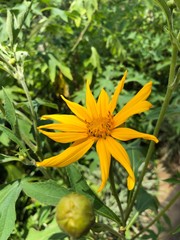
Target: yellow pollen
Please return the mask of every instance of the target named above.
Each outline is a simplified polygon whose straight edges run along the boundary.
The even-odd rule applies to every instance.
[[[111,134],[111,131],[113,127],[113,117],[109,112],[107,117],[100,117],[96,119],[94,119],[90,122],[86,122],[88,131],[88,135],[91,136],[99,138],[105,138]]]

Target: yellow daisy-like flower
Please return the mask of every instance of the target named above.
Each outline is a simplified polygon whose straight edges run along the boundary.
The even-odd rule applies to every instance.
[[[94,143],[96,143],[96,150],[98,154],[100,162],[101,174],[102,181],[98,191],[101,191],[104,187],[108,178],[111,159],[111,156],[119,162],[126,170],[128,174],[127,183],[128,189],[133,190],[135,183],[135,178],[127,152],[118,140],[122,141],[126,141],[137,138],[141,138],[153,141],[157,143],[158,139],[154,136],[149,134],[143,133],[137,131],[123,126],[126,120],[133,115],[143,112],[151,108],[151,103],[146,100],[151,92],[152,82],[147,83],[117,114],[113,115],[113,113],[116,107],[119,94],[123,88],[127,72],[127,70],[119,83],[110,102],[107,92],[103,88],[101,91],[97,101],[95,99],[91,91],[88,82],[86,86],[86,107],[84,107],[68,100],[62,96],[62,98],[70,109],[75,115],[62,115],[58,114],[48,115],[44,115],[41,119],[51,119],[56,121],[58,123],[49,124],[41,126],[38,128],[40,132],[57,142],[63,143],[74,142],[71,146],[58,155],[44,160],[44,161],[35,163],[37,166],[54,167],[64,167],[78,160],[91,148]],[[41,129],[49,129],[58,130],[58,132],[48,132]]]

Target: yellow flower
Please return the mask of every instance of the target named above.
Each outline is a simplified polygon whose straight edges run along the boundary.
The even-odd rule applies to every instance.
[[[49,115],[44,115],[41,119],[51,119],[56,121],[57,123],[44,125],[39,127],[39,131],[47,136],[57,142],[63,143],[74,142],[71,146],[58,155],[44,160],[44,161],[35,163],[37,166],[54,167],[64,167],[78,160],[91,148],[94,143],[96,143],[96,150],[98,154],[100,162],[101,174],[102,181],[98,191],[101,191],[104,187],[108,178],[111,159],[111,156],[119,162],[126,170],[128,174],[127,183],[128,189],[133,190],[135,183],[135,178],[127,152],[118,140],[122,141],[126,141],[137,138],[141,138],[153,141],[157,143],[158,139],[154,136],[149,134],[143,133],[137,131],[123,126],[126,120],[134,114],[138,114],[147,110],[152,106],[150,102],[146,101],[151,92],[152,82],[147,83],[117,114],[113,115],[113,113],[116,107],[119,94],[123,88],[127,72],[127,70],[119,83],[110,102],[107,92],[103,88],[101,91],[97,101],[95,99],[91,91],[88,82],[86,86],[86,107],[84,107],[68,100],[62,96],[62,98],[73,113],[75,115],[61,115],[57,114]],[[58,130],[58,132],[48,132],[41,129],[49,129]]]

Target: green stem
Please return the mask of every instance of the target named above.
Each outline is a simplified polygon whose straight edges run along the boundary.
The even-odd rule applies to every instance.
[[[132,218],[126,227],[126,231],[128,231],[134,223],[139,216],[140,213],[137,211]]]
[[[177,193],[169,202],[158,214],[148,225],[137,234],[132,238],[132,240],[137,239],[137,237],[147,230],[157,221],[161,218],[164,214],[174,203],[180,196],[180,192],[177,192]]]
[[[113,161],[111,162],[110,171],[109,177],[112,193],[112,194],[114,197],[117,203],[118,207],[120,211],[121,219],[123,227],[125,227],[124,213],[122,208],[121,203],[119,199],[119,197],[117,191],[115,187],[114,176],[113,165]]]
[[[134,189],[130,191],[128,189],[127,192],[127,196],[128,194],[127,201],[127,206],[129,206],[131,202],[133,196],[134,190]]]
[[[86,25],[85,27],[80,34],[76,42],[72,48],[71,51],[72,53],[74,51],[82,40],[91,23],[91,20],[89,20]]]
[[[171,98],[172,93],[174,89],[175,84],[174,81],[175,77],[176,61],[177,63],[178,50],[177,46],[174,44],[173,43],[172,56],[170,68],[168,83],[168,85],[164,101],[160,112],[159,117],[156,124],[155,129],[153,134],[156,136],[158,135],[160,128],[162,123],[168,106]],[[130,205],[127,208],[125,220],[126,222],[128,218],[134,205],[137,195],[139,192],[143,179],[148,167],[148,165],[153,153],[155,144],[154,142],[151,142],[149,146],[149,147],[145,161],[145,164],[138,181],[137,187],[134,192]]]
[[[30,96],[28,88],[26,84],[24,76],[23,67],[18,65],[17,66],[17,78],[21,84],[24,91],[26,95],[28,102],[32,118],[34,131],[37,144],[37,148],[36,152],[38,152],[38,156],[39,160],[42,158],[40,150],[40,143],[39,134],[37,128],[37,117],[33,107],[31,96]]]

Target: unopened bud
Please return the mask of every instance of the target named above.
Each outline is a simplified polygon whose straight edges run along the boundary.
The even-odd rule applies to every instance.
[[[58,224],[61,229],[69,235],[74,238],[78,238],[85,234],[89,231],[92,224],[94,223],[95,217],[92,203],[91,202],[86,196],[76,193],[71,193],[61,198],[61,199],[57,206],[56,213],[56,219]]]

